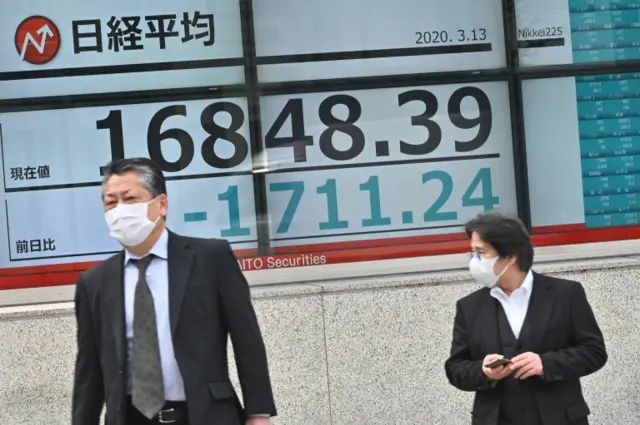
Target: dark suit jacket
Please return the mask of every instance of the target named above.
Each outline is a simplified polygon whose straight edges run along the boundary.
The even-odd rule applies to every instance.
[[[521,351],[538,353],[543,363],[544,377],[533,377],[536,403],[544,425],[578,425],[587,424],[587,417],[590,412],[583,396],[579,379],[602,368],[608,359],[602,334],[580,283],[534,273],[534,282],[527,313],[519,338]],[[488,288],[483,288],[457,301],[450,359],[445,362],[446,375],[450,383],[461,390],[476,392],[473,408],[473,425],[497,425],[499,400],[498,382],[488,381],[482,370],[482,361],[487,354],[501,354],[495,312],[495,301]]]
[[[169,306],[175,356],[184,381],[190,425],[239,425],[250,414],[276,414],[268,369],[266,352],[252,304],[248,285],[228,242],[215,239],[200,239],[180,236],[170,232],[168,244]],[[82,273],[78,280],[75,299],[78,349],[73,396],[72,425],[98,425],[103,406],[106,402],[106,425],[124,425],[126,406],[126,355],[124,293],[124,251]],[[230,334],[244,399],[244,410],[240,404],[228,377],[227,340]]]

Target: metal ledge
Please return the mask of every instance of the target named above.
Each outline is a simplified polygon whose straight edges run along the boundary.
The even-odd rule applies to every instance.
[[[464,254],[447,255],[388,260],[384,261],[362,262],[246,272],[246,277],[252,287],[270,287],[281,285],[322,282],[325,287],[333,282],[344,283],[351,280],[378,279],[388,276],[407,276],[438,272],[463,271],[467,269],[468,256]],[[535,249],[535,264],[540,266],[548,264],[574,262],[619,257],[640,257],[640,240],[610,242],[546,247]],[[74,285],[0,291],[0,307],[39,305],[40,310],[43,304],[69,302],[73,300]]]

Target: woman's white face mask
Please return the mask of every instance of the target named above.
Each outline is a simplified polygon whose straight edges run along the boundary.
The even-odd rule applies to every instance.
[[[474,279],[475,279],[480,283],[489,288],[493,288],[497,283],[499,279],[508,269],[511,266],[510,262],[499,274],[495,274],[494,267],[499,257],[489,258],[483,258],[479,253],[474,253],[469,264],[469,269]]]

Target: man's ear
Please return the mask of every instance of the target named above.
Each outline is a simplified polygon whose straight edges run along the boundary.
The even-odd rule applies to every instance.
[[[160,208],[160,213],[165,219],[168,214],[168,200],[166,194],[163,194],[159,195],[158,200]]]

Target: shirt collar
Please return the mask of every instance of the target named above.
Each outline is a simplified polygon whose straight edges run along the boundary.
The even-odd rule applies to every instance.
[[[149,254],[153,254],[155,256],[166,260],[168,257],[168,232],[166,228],[165,228],[159,238],[149,252]],[[141,258],[131,253],[125,248],[125,253],[124,264],[127,265],[131,259],[139,259]]]
[[[533,283],[533,274],[532,270],[529,270],[526,275],[522,285],[517,289],[513,292],[523,292],[526,297],[530,297],[532,291]],[[491,294],[495,296],[498,294],[508,297],[501,287],[496,285],[490,290]]]

